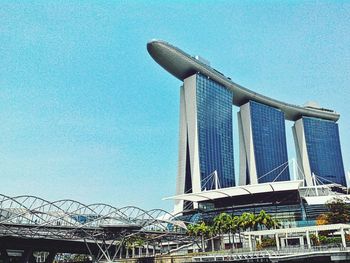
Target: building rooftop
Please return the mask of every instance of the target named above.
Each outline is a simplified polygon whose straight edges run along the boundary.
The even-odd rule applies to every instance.
[[[174,46],[166,42],[159,40],[152,40],[147,45],[147,50],[153,59],[166,70],[177,78],[183,80],[188,77],[199,72],[212,79],[234,92],[233,105],[240,106],[251,100],[256,101],[279,109],[284,112],[287,120],[295,121],[301,117],[306,116],[319,118],[332,121],[337,121],[340,116],[335,112],[331,110],[321,108],[297,106],[279,101],[257,93],[235,83],[229,78],[206,63],[201,59],[197,59]]]

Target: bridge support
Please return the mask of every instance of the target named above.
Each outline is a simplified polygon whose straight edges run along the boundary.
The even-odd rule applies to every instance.
[[[49,254],[46,258],[45,263],[52,263],[57,253],[56,251],[49,251]]]
[[[120,245],[120,248],[119,259],[122,259],[123,249],[123,245]]]
[[[3,247],[0,251],[1,255],[0,259],[2,259],[3,263],[9,263],[9,257],[7,253],[7,250],[4,248]]]
[[[33,250],[31,249],[25,249],[21,258],[21,262],[24,263],[36,263],[36,260],[33,254]]]

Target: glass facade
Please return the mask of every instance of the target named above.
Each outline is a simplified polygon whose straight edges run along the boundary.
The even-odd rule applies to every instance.
[[[261,183],[277,181],[286,181],[290,180],[290,176],[288,166],[287,167],[288,162],[285,127],[285,118],[283,112],[275,108],[259,103],[250,100],[250,108],[252,131],[253,140],[258,182]]]
[[[302,117],[303,122],[306,144],[310,164],[311,172],[315,174],[317,178],[326,183],[334,182],[346,186],[346,182],[340,144],[338,124],[334,122],[310,117]]]
[[[226,88],[203,75],[197,73],[196,84],[197,121],[198,133],[199,155],[201,178],[201,185],[202,189],[214,189],[215,187],[213,172],[217,171],[219,181],[221,188],[235,186],[233,147],[232,114],[232,107],[233,93]]]

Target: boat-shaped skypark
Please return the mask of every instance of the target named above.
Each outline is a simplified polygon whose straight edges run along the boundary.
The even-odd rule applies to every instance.
[[[282,102],[257,93],[235,83],[228,77],[227,77],[215,69],[209,66],[178,48],[164,41],[158,40],[152,40],[147,45],[147,50],[154,60],[167,71],[182,81],[188,77],[198,72],[209,77],[234,92],[233,105],[240,106],[251,100],[265,104],[279,109],[285,113],[285,118],[288,120],[294,121],[298,119],[302,116],[306,116],[320,118],[327,120],[337,121],[339,118],[339,114],[329,109],[319,109],[307,107],[303,107]]]
[[[194,198],[188,198],[190,194],[198,194],[211,190],[220,189],[226,193],[231,187],[282,182],[288,185],[287,181],[300,180],[307,186],[312,186],[321,182],[325,184],[333,183],[346,186],[345,174],[340,146],[338,126],[337,122],[340,116],[336,112],[311,104],[304,107],[282,102],[254,92],[235,83],[229,78],[213,68],[202,58],[192,56],[164,41],[154,40],[147,44],[148,51],[154,60],[166,70],[184,83],[180,88],[180,124],[179,157],[176,195],[183,201],[175,201],[175,211],[183,211],[190,201],[195,206]],[[292,129],[296,150],[297,164],[293,170],[293,177],[290,173],[285,124],[287,120],[294,122]],[[238,107],[237,117],[239,144],[239,174],[235,177],[233,134],[233,105]]]

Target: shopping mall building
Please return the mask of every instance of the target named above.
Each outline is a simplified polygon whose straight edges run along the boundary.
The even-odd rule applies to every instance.
[[[298,106],[276,100],[257,93],[241,86],[210,66],[209,62],[197,56],[192,56],[166,42],[155,40],[148,43],[147,48],[149,53],[155,61],[171,74],[183,82],[180,91],[180,121],[179,156],[176,195],[168,198],[175,200],[175,213],[181,214],[183,219],[190,221],[209,220],[222,211],[239,215],[247,211],[258,213],[262,209],[278,218],[287,227],[314,224],[317,216],[326,211],[325,203],[336,197],[350,203],[350,197],[347,193],[345,172],[343,163],[337,122],[340,116],[332,110],[322,108],[314,103],[303,106]],[[294,122],[292,129],[296,155],[296,161],[288,161],[286,136],[286,120]],[[234,167],[233,118],[233,107],[236,107],[239,139],[239,167]]]

